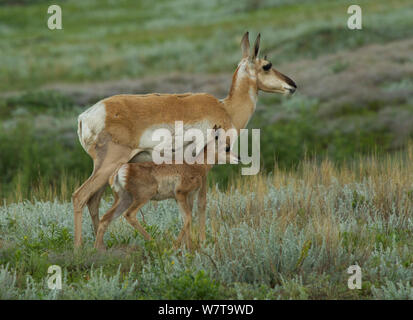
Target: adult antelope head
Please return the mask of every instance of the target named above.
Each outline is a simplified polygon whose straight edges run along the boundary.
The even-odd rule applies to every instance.
[[[294,81],[285,75],[273,68],[272,64],[266,57],[262,58],[259,57],[260,43],[260,33],[257,37],[251,54],[250,51],[249,34],[247,31],[241,40],[242,58],[240,65],[244,65],[243,71],[249,74],[252,80],[256,81],[257,89],[267,92],[289,94],[293,94],[296,90],[297,87]]]
[[[274,69],[271,62],[264,58],[259,58],[260,42],[260,33],[257,37],[252,52],[250,52],[249,33],[246,32],[241,41],[242,58],[236,70],[233,75],[232,84],[228,96],[222,100],[234,123],[237,128],[245,128],[255,110],[259,90],[272,93],[278,93],[290,95],[296,91],[297,87],[294,81],[285,75]]]

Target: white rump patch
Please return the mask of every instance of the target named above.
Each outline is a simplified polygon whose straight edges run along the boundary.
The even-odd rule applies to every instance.
[[[111,188],[116,192],[118,192],[123,189],[125,188],[127,180],[128,170],[128,164],[125,164],[121,166],[114,174],[113,180],[110,181]]]
[[[121,187],[124,188],[125,188],[127,180],[128,170],[128,165],[126,164],[124,165],[122,165],[118,171],[117,178],[118,176],[118,181]]]
[[[175,196],[175,191],[177,186],[181,184],[181,175],[173,175],[159,176],[155,176],[156,181],[157,179],[158,187],[157,193],[153,198],[153,200],[157,200],[157,201],[174,198]]]
[[[100,101],[94,105],[78,116],[78,134],[80,142],[83,148],[87,151],[95,142],[100,132],[105,128],[106,110],[105,105],[103,101]]]

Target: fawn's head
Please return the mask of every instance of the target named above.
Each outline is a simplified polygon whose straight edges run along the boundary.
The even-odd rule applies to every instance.
[[[227,132],[221,128],[214,127],[215,131],[215,140],[216,144],[214,145],[215,149],[215,163],[220,164],[226,163],[237,164],[240,162],[240,158],[232,151],[234,143],[237,139],[238,134],[237,133],[237,129],[233,128],[227,131]]]
[[[260,33],[257,37],[251,54],[250,51],[249,34],[247,31],[243,37],[241,43],[242,55],[242,59],[238,67],[242,67],[242,72],[246,72],[249,76],[251,80],[256,81],[257,89],[267,92],[287,94],[293,94],[296,90],[297,86],[293,80],[278,71],[272,67],[272,63],[264,57],[263,59],[259,57],[260,41]]]
[[[215,125],[214,129],[214,133],[215,139],[211,139],[205,146],[202,153],[198,156],[203,157],[203,163],[208,164],[224,164],[226,163],[237,164],[240,162],[240,158],[235,154],[233,153],[232,149],[233,145],[236,140],[237,136],[237,130],[233,129],[226,132],[221,128],[217,128]]]

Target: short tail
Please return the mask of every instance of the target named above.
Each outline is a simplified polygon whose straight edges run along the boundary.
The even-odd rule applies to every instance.
[[[109,183],[111,187],[114,191],[119,192],[120,190],[125,188],[127,180],[128,170],[128,164],[123,164],[113,173],[109,179]]]
[[[78,119],[78,128],[77,132],[78,134],[79,140],[84,150],[87,151],[85,147],[84,140],[82,134],[82,121],[79,116]]]

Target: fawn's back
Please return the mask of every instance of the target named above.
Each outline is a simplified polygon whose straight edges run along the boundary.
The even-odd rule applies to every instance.
[[[158,165],[151,162],[145,162],[141,163],[128,163],[121,166],[112,176],[110,180],[110,184],[115,193],[126,192],[134,198],[148,198],[152,200],[161,200],[175,198],[177,193],[183,193],[183,194],[195,192],[200,188],[202,182],[202,178],[206,175],[207,171],[203,165],[193,164],[195,165],[183,164],[162,164]]]

